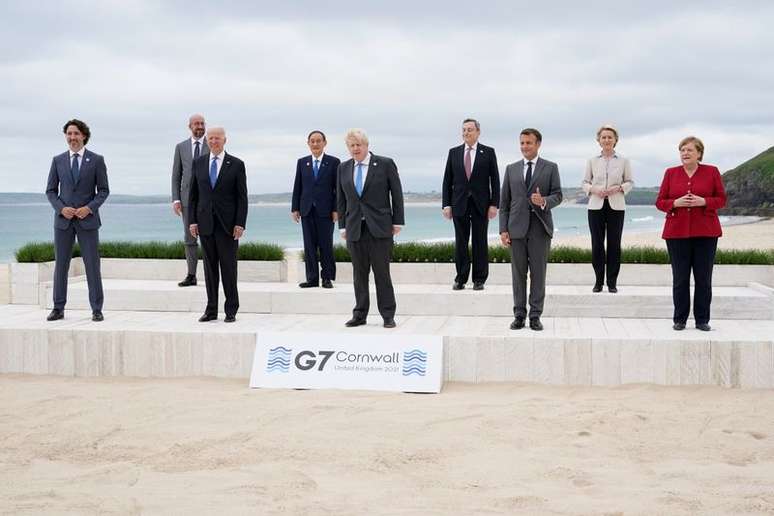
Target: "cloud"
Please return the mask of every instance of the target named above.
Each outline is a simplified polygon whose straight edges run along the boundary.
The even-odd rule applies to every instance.
[[[330,153],[346,158],[342,137],[348,127],[364,127],[370,134],[373,151],[396,159],[406,190],[438,190],[447,150],[460,142],[460,120],[472,115],[482,122],[482,141],[496,148],[501,168],[519,158],[516,140],[521,127],[537,126],[544,132],[543,156],[558,162],[565,186],[579,185],[585,160],[598,150],[593,134],[601,123],[615,123],[622,134],[620,150],[632,159],[638,185],[657,185],[664,169],[677,162],[676,144],[683,135],[697,134],[707,143],[707,160],[726,170],[774,144],[773,58],[774,38],[767,23],[774,13],[771,2],[748,2],[744,9],[713,1],[673,3],[554,2],[539,8],[532,2],[488,2],[484,4],[400,1],[375,7],[363,2],[296,2],[279,5],[261,2],[68,2],[46,5],[14,3],[5,6],[7,26],[0,35],[0,103],[9,129],[0,138],[5,153],[0,172],[3,191],[42,191],[52,155],[65,149],[60,125],[75,115],[89,122],[94,134],[90,147],[106,156],[114,193],[167,193],[174,144],[186,137],[187,115],[201,111],[210,123],[228,128],[228,150],[246,160],[252,193],[289,191],[296,159],[307,152],[304,141],[312,127],[327,132]]]

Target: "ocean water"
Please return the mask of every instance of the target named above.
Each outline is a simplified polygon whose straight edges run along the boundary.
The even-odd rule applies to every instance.
[[[102,225],[100,232],[100,240],[159,241],[171,241],[182,240],[183,231],[181,219],[174,215],[169,204],[121,204],[108,202],[100,210]],[[53,211],[49,204],[41,203],[13,204],[0,204],[0,262],[14,261],[14,251],[27,242],[53,240]],[[300,225],[295,224],[289,217],[289,205],[262,205],[254,204],[249,207],[247,229],[244,238],[248,241],[274,242],[288,248],[301,248],[303,244]],[[405,207],[406,225],[396,241],[453,241],[454,231],[452,222],[442,217],[440,207],[433,205],[409,205]],[[564,205],[553,210],[555,227],[559,235],[569,235],[588,234],[586,207],[576,205]],[[631,206],[627,208],[624,231],[642,232],[659,230],[663,223],[663,215],[651,206]],[[490,221],[489,232],[495,238],[498,231],[497,219]]]

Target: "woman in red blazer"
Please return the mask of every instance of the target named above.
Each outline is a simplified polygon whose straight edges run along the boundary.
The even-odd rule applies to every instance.
[[[690,309],[690,277],[693,270],[695,287],[693,311],[697,330],[709,331],[712,271],[718,240],[722,232],[717,210],[725,206],[726,195],[719,170],[714,166],[702,164],[704,145],[698,138],[691,136],[683,139],[678,145],[682,166],[666,169],[655,206],[666,214],[662,236],[666,241],[673,272],[674,329],[679,331],[685,328]]]

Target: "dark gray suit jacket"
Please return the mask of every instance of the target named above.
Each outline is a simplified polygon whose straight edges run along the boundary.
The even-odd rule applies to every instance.
[[[337,209],[340,229],[345,229],[348,241],[357,242],[361,237],[361,220],[365,219],[369,232],[376,238],[392,238],[392,225],[404,225],[404,204],[401,184],[396,165],[391,158],[371,154],[368,170],[363,188],[362,197],[357,195],[354,182],[354,158],[339,164],[337,182]]]
[[[191,138],[190,137],[176,145],[174,153],[171,181],[171,193],[173,201],[180,201],[183,207],[187,206],[190,194],[190,187],[193,177],[192,171],[193,157]],[[206,138],[202,138],[202,143],[199,156],[209,153],[209,148],[206,142]]]
[[[46,193],[49,202],[55,210],[54,227],[59,229],[66,230],[73,224],[77,224],[84,229],[98,229],[101,225],[99,214],[99,208],[109,196],[109,189],[105,162],[103,156],[85,149],[79,168],[79,181],[75,185],[72,180],[70,156],[68,151],[54,157],[48,177]],[[76,208],[88,206],[92,213],[81,220],[76,217],[68,220],[60,213],[65,206]]]
[[[507,166],[501,190],[500,220],[499,229],[500,233],[508,232],[511,239],[517,239],[525,237],[529,228],[530,220],[530,212],[534,211],[546,231],[548,237],[552,237],[554,230],[551,209],[560,204],[562,199],[561,183],[557,164],[538,156],[529,187],[525,186],[523,176],[524,159]],[[529,198],[531,194],[536,192],[538,188],[546,201],[545,210],[532,204]]]

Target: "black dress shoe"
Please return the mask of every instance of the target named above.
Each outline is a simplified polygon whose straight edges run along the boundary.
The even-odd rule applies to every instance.
[[[227,323],[232,323],[236,321],[236,319],[235,315],[226,315],[224,319],[224,322]]]
[[[541,331],[543,330],[543,326],[539,319],[540,318],[530,318],[530,322],[529,323],[530,329],[537,331]]]
[[[396,327],[396,323],[394,319],[390,318],[392,319],[385,319],[383,324],[384,328],[394,328]]]
[[[328,289],[334,288],[331,280],[324,279],[323,281],[322,279],[322,287]]]
[[[696,327],[696,329],[703,331],[709,331],[711,330],[711,326],[707,323],[697,323],[695,327]]]
[[[92,315],[92,321],[97,322],[99,322],[104,321],[104,317],[101,311],[94,311]]]
[[[47,317],[47,321],[52,321],[59,320],[64,318],[64,311],[59,309],[53,309]]]
[[[617,287],[613,286],[608,286],[608,292],[611,293],[617,293],[618,291]]]
[[[317,287],[320,285],[316,282],[312,282],[306,281],[299,284],[300,289],[301,288],[312,288]]]
[[[455,282],[453,285],[453,290],[462,290],[465,288],[465,284],[463,283]]]
[[[204,313],[198,320],[200,322],[206,322],[210,321],[218,319],[217,318],[217,314]]]
[[[480,290],[484,290],[484,283],[482,282],[475,282],[473,288],[473,290],[479,291]]]
[[[512,330],[516,330],[521,329],[525,327],[525,318],[520,316],[515,318],[513,322],[511,323],[510,328]]]
[[[187,275],[185,279],[177,284],[180,287],[184,287],[193,286],[197,285],[197,281],[195,276],[191,275]]]
[[[603,288],[602,285],[595,285],[592,290],[594,293],[598,293],[602,291]]]
[[[673,330],[677,331],[681,331],[685,329],[686,326],[685,323],[679,322],[675,322],[673,325]]]
[[[348,320],[345,324],[346,327],[354,327],[364,325],[366,324],[366,319],[362,318],[353,317],[352,319]]]

